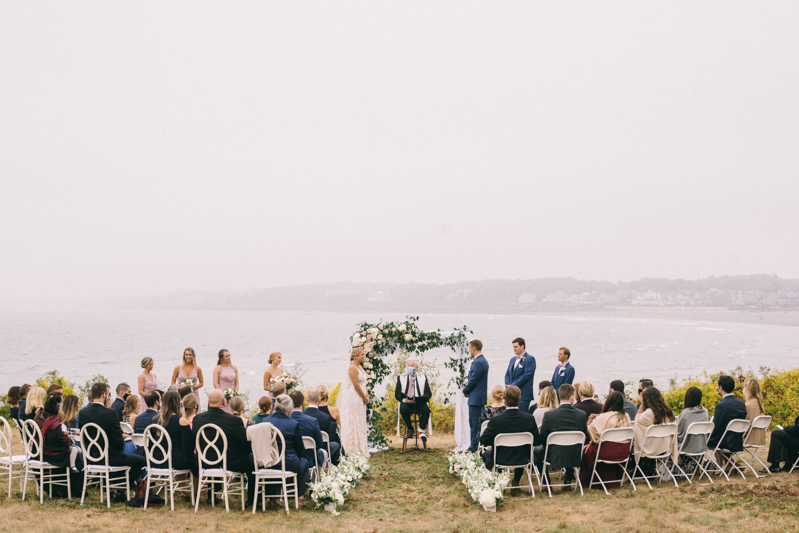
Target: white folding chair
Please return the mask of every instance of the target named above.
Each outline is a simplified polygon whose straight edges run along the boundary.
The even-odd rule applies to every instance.
[[[612,428],[604,430],[600,435],[596,456],[597,460],[594,464],[588,488],[590,489],[595,483],[595,477],[607,495],[610,495],[605,483],[597,473],[597,464],[601,463],[615,465],[619,465],[622,470],[622,475],[620,479],[606,481],[610,483],[620,482],[622,486],[626,475],[634,491],[637,490],[632,478],[627,471],[627,466],[630,455],[629,448],[626,457],[623,461],[614,461],[601,458],[602,447],[603,443],[623,443],[627,441],[631,449],[635,433],[633,427],[624,427],[622,428]]]
[[[798,457],[789,471],[789,473],[792,473],[799,465],[799,457]],[[787,463],[786,464],[787,466]]]
[[[147,509],[148,500],[151,486],[162,488],[169,491],[171,510],[174,511],[174,498],[175,492],[190,492],[192,503],[194,500],[194,493],[193,474],[189,469],[177,470],[173,469],[171,453],[172,449],[171,438],[165,429],[159,425],[153,423],[144,430],[144,447],[148,473],[145,492],[144,509]],[[187,476],[179,480],[179,476]]]
[[[325,471],[329,471],[329,467],[331,463],[332,459],[332,455],[330,447],[330,438],[328,433],[324,431],[321,431],[323,441],[326,443],[327,449],[327,460],[324,466]]]
[[[320,475],[320,468],[316,451],[316,445],[315,441],[312,437],[306,436],[302,437],[304,448],[313,450],[314,461],[309,473],[310,479],[314,482],[318,482]]]
[[[239,490],[243,510],[245,509],[246,495],[246,476],[241,473],[231,471],[227,469],[227,439],[221,428],[214,424],[206,424],[198,431],[196,439],[196,447],[199,465],[199,479],[195,505],[195,513],[197,512],[204,484],[210,485],[206,490],[210,490],[212,508],[215,504],[215,493],[213,481],[216,481],[222,485],[222,493],[226,508],[226,512],[229,512],[228,487]],[[209,450],[213,450],[215,458],[209,458],[208,454]],[[221,447],[217,444],[221,441]]]
[[[546,485],[550,497],[552,498],[551,487],[571,487],[572,483],[553,484],[550,482],[548,474],[549,456],[550,447],[568,447],[580,445],[580,464],[583,452],[583,447],[586,437],[584,433],[580,431],[562,431],[560,432],[553,432],[548,435],[544,453],[541,476],[539,478],[539,484],[540,490],[543,490],[542,484]],[[575,480],[580,489],[581,495],[583,495],[583,489],[581,483],[579,472],[580,468],[578,463],[578,466],[574,467],[575,473]]]
[[[697,465],[692,475],[688,476],[682,468],[676,465],[682,474],[691,484],[697,470],[701,472],[699,479],[700,482],[703,475],[708,477],[712,485],[714,482],[704,466],[707,462],[707,454],[708,456],[707,444],[708,440],[714,429],[714,423],[709,421],[707,422],[694,422],[689,425],[679,450],[679,457],[686,456]],[[691,441],[696,439],[703,439],[704,443],[700,452],[692,452],[686,451],[686,447]]]
[[[506,487],[506,489],[523,488],[529,488],[533,498],[535,497],[534,488],[532,480],[533,471],[538,476],[537,470],[535,466],[533,456],[534,438],[532,434],[527,431],[522,433],[503,433],[495,435],[493,446],[493,455],[494,461],[493,470],[499,469],[513,471],[517,468],[523,468],[528,476],[528,486],[512,486]],[[497,452],[500,447],[518,447],[521,446],[530,446],[530,453],[528,462],[516,465],[498,464],[497,459]]]
[[[131,435],[135,432],[134,431],[133,427],[128,423],[123,421],[120,421],[120,427],[123,434]]]
[[[676,441],[678,428],[676,423],[667,423],[665,424],[655,424],[648,427],[641,445],[641,452],[636,458],[633,479],[638,479],[643,478],[646,482],[651,491],[652,489],[649,479],[658,478],[659,484],[661,476],[657,472],[657,465],[661,465],[672,479],[676,488],[678,484],[675,477],[667,465],[667,459],[672,456],[673,445]],[[646,476],[640,465],[641,458],[646,458],[655,460],[656,466],[656,471],[654,475],[650,476]],[[642,451],[650,446],[654,446],[653,443],[659,441],[664,448],[664,452],[653,454],[647,454]],[[635,474],[640,471],[640,476]]]
[[[756,477],[760,477],[754,469],[741,455],[742,452],[735,452],[721,447],[721,443],[724,442],[725,438],[728,434],[740,434],[743,442],[744,435],[746,434],[750,426],[750,421],[743,419],[734,419],[729,422],[716,447],[709,456],[710,461],[718,468],[707,471],[712,472],[720,471],[729,482],[729,477],[725,470],[729,465],[734,469],[746,480],[744,472],[736,463],[736,459],[740,459],[748,468],[754,472]],[[718,452],[722,452],[726,456],[726,460],[723,466],[718,463],[716,456]]]
[[[298,509],[299,498],[297,473],[285,470],[285,441],[281,432],[275,428],[272,432],[272,440],[270,444],[274,450],[279,450],[279,461],[280,469],[274,468],[260,468],[254,455],[255,492],[253,499],[253,515],[256,511],[259,491],[261,492],[262,502],[262,510],[266,511],[266,498],[282,498],[284,502],[286,513],[289,514],[289,496],[294,495],[295,509]],[[266,485],[280,485],[282,490],[278,495],[266,495]]]
[[[490,420],[486,420],[481,423],[480,434],[482,436]],[[481,445],[478,440],[478,444],[477,453],[482,456],[482,454],[487,448],[488,447]]]
[[[130,499],[129,466],[109,466],[108,438],[104,430],[95,423],[81,424],[80,435],[80,440],[85,462],[84,471],[84,484],[81,497],[81,505],[83,505],[87,487],[91,484],[99,484],[100,498],[102,502],[104,487],[106,492],[107,507],[110,508],[111,498],[111,489],[119,489],[124,488],[126,492],[126,499]],[[122,474],[121,478],[112,481],[111,474]]]
[[[5,418],[0,417],[0,476],[4,475],[8,475],[8,497],[11,498],[13,480],[18,478],[20,485],[20,490],[23,490],[23,483],[26,461],[26,455],[13,455],[12,444],[12,434],[10,425]]]
[[[23,421],[23,441],[26,457],[24,479],[22,493],[22,501],[26,497],[28,476],[32,473],[35,480],[38,475],[37,491],[40,497],[40,503],[43,503],[44,489],[45,485],[49,485],[49,495],[52,499],[52,489],[54,485],[67,486],[68,498],[71,499],[70,471],[69,467],[60,467],[51,464],[43,460],[43,438],[40,428],[33,419]]]
[[[758,449],[765,446],[753,444],[747,442],[754,430],[761,430],[765,433],[770,425],[772,420],[772,417],[768,415],[759,415],[752,421],[749,429],[744,436],[744,450],[766,470],[767,474],[761,476],[755,473],[756,477],[764,477],[771,473],[768,468],[756,455]]]

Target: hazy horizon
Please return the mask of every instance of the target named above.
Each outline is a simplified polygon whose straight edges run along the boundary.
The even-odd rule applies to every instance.
[[[337,4],[126,4],[37,2],[2,5],[0,15],[0,159],[0,303],[86,300],[196,290],[233,291],[328,282],[447,283],[472,280],[571,277],[584,280],[630,281],[644,278],[697,279],[715,275],[775,274],[784,279],[799,279],[799,253],[791,227],[799,228],[799,71],[799,4],[706,3],[648,4],[633,3],[492,5],[471,3]]]

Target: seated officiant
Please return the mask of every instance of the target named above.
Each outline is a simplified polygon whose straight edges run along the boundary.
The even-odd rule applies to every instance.
[[[410,357],[406,363],[405,372],[398,376],[395,391],[395,398],[400,404],[400,414],[407,429],[406,438],[414,438],[413,427],[410,414],[415,411],[419,413],[419,423],[420,437],[426,441],[425,429],[427,428],[430,415],[429,401],[432,395],[428,380],[419,370],[418,360]]]

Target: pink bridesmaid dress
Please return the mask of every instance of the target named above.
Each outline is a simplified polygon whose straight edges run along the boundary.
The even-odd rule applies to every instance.
[[[224,390],[229,388],[234,390],[235,386],[236,376],[236,371],[232,367],[228,367],[220,366],[219,379],[219,383],[220,389]],[[226,400],[226,404],[224,410],[227,412],[233,414]]]
[[[155,379],[148,379],[147,375],[142,374],[144,377],[144,390],[145,394],[157,390],[157,383]],[[139,414],[142,414],[147,408],[144,396],[140,396],[140,403]]]
[[[196,365],[190,375],[186,375],[181,364],[178,371],[177,383],[180,384],[183,380],[192,379],[195,385],[195,387],[199,380]],[[200,396],[198,391],[194,389],[193,393],[197,400],[198,409],[196,414],[198,414],[202,411],[201,409]]]

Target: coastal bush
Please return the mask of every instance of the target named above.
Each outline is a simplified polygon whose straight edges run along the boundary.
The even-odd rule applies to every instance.
[[[35,384],[43,389],[47,390],[49,386],[54,384],[62,386],[65,395],[75,394],[74,393],[75,384],[71,382],[61,375],[57,369],[47,372],[36,380]]]

